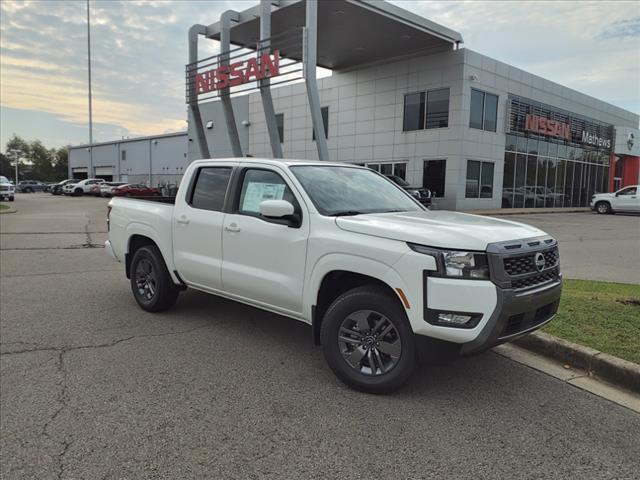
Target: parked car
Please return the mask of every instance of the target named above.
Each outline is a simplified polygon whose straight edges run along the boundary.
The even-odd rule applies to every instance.
[[[604,214],[622,212],[636,212],[640,213],[640,198],[639,185],[625,187],[613,193],[603,193],[593,195],[590,202],[590,208],[600,214]]]
[[[88,179],[82,180],[76,183],[70,183],[66,184],[63,188],[63,193],[66,195],[81,195],[90,193],[91,189],[97,184],[101,184],[106,181],[103,179],[91,178],[93,179]]]
[[[61,195],[63,192],[63,187],[68,184],[74,184],[79,182],[82,180],[76,179],[66,179],[54,184],[50,187],[49,192],[53,195]]]
[[[10,201],[14,201],[15,197],[15,186],[9,181],[7,177],[3,176],[0,176],[0,200],[8,199]]]
[[[425,188],[419,188],[413,187],[405,180],[398,176],[394,175],[384,175],[389,179],[402,188],[415,198],[421,203],[426,206],[430,206],[432,201],[432,195],[430,190]]]
[[[112,191],[116,188],[121,186],[126,185],[126,182],[106,182],[100,185],[100,192],[101,196],[105,197],[109,197],[113,196],[113,195]]]
[[[45,191],[48,187],[45,183],[39,181],[33,180],[22,180],[24,181],[19,181],[16,189],[18,192],[27,193],[41,192]]]
[[[104,250],[114,259],[124,263],[134,298],[142,309],[154,313],[172,308],[180,291],[188,287],[234,300],[311,324],[315,343],[320,344],[329,367],[345,384],[363,391],[379,393],[395,390],[410,378],[420,352],[477,353],[538,328],[555,318],[562,287],[557,241],[535,227],[508,220],[443,211],[429,211],[404,190],[368,168],[338,163],[241,158],[193,161],[187,168],[176,198],[112,198],[107,209],[108,238]]]
[[[152,196],[160,196],[161,192],[156,188],[148,187],[142,184],[126,184],[112,189],[112,195],[115,196],[137,197]]]

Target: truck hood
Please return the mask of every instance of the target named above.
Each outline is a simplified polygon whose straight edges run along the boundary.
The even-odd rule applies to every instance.
[[[613,198],[615,197],[615,193],[600,193],[598,194],[594,194],[593,197],[595,199],[600,199]]]
[[[462,249],[484,251],[490,243],[529,238],[546,235],[542,230],[525,224],[495,218],[448,211],[427,211],[423,212],[410,212],[367,214],[345,217],[338,217],[335,222],[341,230],[441,248]]]

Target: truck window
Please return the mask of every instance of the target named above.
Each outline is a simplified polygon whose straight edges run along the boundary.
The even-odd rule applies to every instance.
[[[238,210],[240,214],[259,215],[260,210],[259,206],[262,201],[267,200],[285,200],[293,204],[298,211],[298,205],[294,196],[289,188],[281,176],[275,172],[267,170],[255,169],[248,169],[245,173],[242,186]]]
[[[222,211],[227,188],[232,170],[231,167],[203,167],[199,169],[189,204],[194,208],[216,211]]]

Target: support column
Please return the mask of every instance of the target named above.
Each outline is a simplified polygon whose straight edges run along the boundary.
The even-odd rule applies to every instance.
[[[222,102],[224,114],[232,150],[235,157],[243,157],[242,147],[240,141],[230,95],[230,88],[226,87],[220,91],[220,97]],[[239,21],[238,13],[232,10],[228,10],[223,13],[221,17],[220,46],[221,50],[220,55],[220,66],[225,66],[229,64],[229,53],[231,42],[231,21]]]
[[[197,100],[197,92],[193,96],[193,100],[189,102],[188,106],[192,119],[194,123],[193,127],[195,131],[196,141],[199,151],[200,158],[206,159],[211,157],[209,151],[201,115],[199,106]],[[206,26],[197,24],[190,28],[188,36],[188,43],[189,57],[188,62],[191,67],[187,80],[191,89],[195,89],[195,75],[197,70],[196,63],[198,59],[198,34],[206,35]]]
[[[273,156],[275,158],[283,158],[282,149],[278,132],[277,123],[270,87],[270,78],[263,78],[259,83],[264,113]],[[271,37],[271,6],[274,0],[261,0],[260,29],[260,44],[259,56],[263,54],[268,54],[271,52],[270,45],[270,41],[264,42]]]
[[[303,39],[304,45],[303,69],[306,85],[310,111],[315,134],[319,160],[329,160],[329,155],[322,115],[316,76],[317,52],[317,0],[306,0],[306,19]]]

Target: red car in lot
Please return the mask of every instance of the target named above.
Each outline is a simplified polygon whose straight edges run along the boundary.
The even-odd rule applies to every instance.
[[[112,189],[112,194],[115,196],[124,196],[128,197],[143,196],[159,196],[162,194],[158,189],[145,186],[141,184],[126,184]]]

